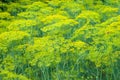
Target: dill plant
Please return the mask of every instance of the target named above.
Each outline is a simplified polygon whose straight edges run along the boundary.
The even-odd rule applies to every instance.
[[[2,0],[0,3],[0,80],[119,80],[120,78],[120,69],[119,71],[120,65],[120,27],[120,5],[119,7],[120,1],[118,0],[61,0]]]

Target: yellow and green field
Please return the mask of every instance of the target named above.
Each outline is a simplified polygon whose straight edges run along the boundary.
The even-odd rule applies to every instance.
[[[120,0],[0,0],[0,80],[120,80]]]

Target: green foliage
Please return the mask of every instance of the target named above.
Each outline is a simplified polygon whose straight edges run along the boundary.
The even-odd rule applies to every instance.
[[[28,12],[29,11],[37,11],[44,7],[47,7],[47,4],[44,3],[39,1],[40,2],[34,2],[31,6],[31,4],[26,6]]]
[[[119,80],[120,78],[120,47],[120,5],[119,7],[120,1],[118,0],[2,0],[0,3],[0,80]]]
[[[81,19],[84,20],[85,19],[86,20],[86,24],[92,23],[90,24],[100,23],[100,15],[98,13],[91,11],[83,11],[83,12],[79,14],[76,18],[78,21],[81,21]]]
[[[2,20],[7,20],[11,19],[11,15],[7,12],[1,12],[0,15],[1,15],[0,18]]]
[[[22,75],[18,75],[12,72],[10,72],[6,70],[2,70],[0,74],[0,79],[6,80],[10,79],[8,80],[14,80],[12,79],[19,80],[31,80]],[[2,79],[2,77],[3,77],[3,78]]]
[[[15,16],[19,13],[25,10],[23,6],[22,6],[18,3],[9,3],[11,4],[7,5],[7,11],[13,16]]]
[[[15,2],[19,0],[0,0],[3,2],[7,3],[11,2]]]
[[[29,34],[26,33],[21,31],[11,31],[9,32],[4,32],[0,34],[0,50],[3,55],[5,51],[6,52],[9,52],[9,46],[10,48],[14,47],[14,46],[25,42],[24,38],[25,40],[28,36],[29,38]],[[11,45],[12,44],[14,45]]]

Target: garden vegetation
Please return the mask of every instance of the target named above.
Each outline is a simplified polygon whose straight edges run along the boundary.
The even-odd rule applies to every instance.
[[[120,80],[120,0],[0,0],[0,80]]]

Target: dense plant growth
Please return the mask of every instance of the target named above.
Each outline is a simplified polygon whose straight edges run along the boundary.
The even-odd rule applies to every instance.
[[[0,80],[119,80],[120,78],[120,0],[1,0],[0,3]]]

